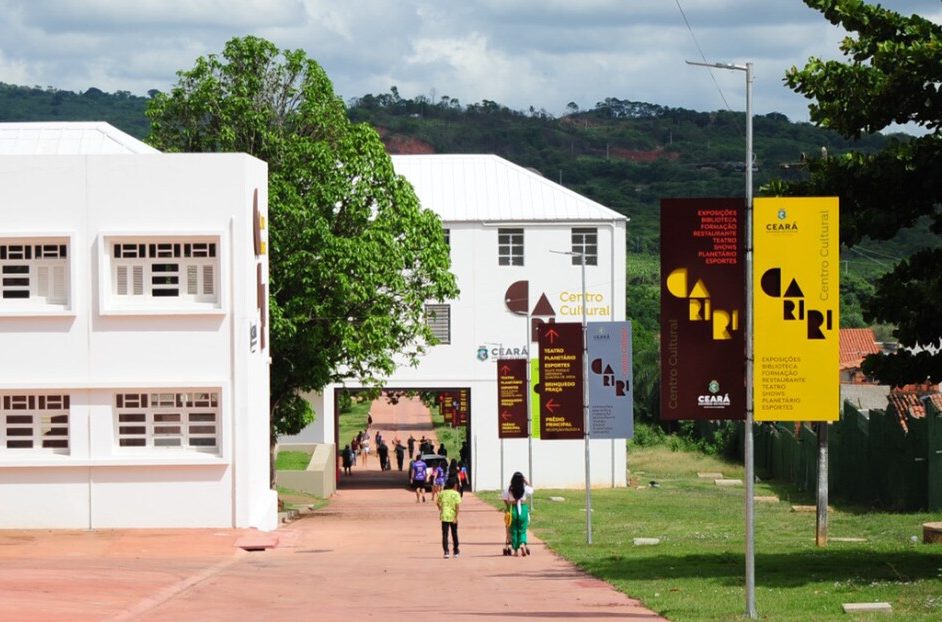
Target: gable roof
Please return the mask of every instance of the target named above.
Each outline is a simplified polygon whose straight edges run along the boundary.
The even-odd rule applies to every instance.
[[[859,368],[865,356],[880,353],[880,349],[876,342],[875,334],[871,328],[840,328],[839,333],[840,369]]]
[[[23,122],[21,123],[0,123],[0,155],[82,155],[105,154],[148,154],[160,152],[156,149],[105,122]]]
[[[625,216],[545,178],[537,173],[512,163],[496,155],[482,154],[431,154],[427,155],[391,155],[395,171],[411,183],[423,207],[437,213],[444,222],[589,221],[628,221]]]

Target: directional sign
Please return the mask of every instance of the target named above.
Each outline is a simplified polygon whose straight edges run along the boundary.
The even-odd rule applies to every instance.
[[[581,323],[552,323],[541,325],[538,330],[539,344],[540,409],[539,413],[541,438],[547,440],[579,439],[584,438],[583,332]]]
[[[440,415],[445,422],[450,424],[452,428],[457,426],[457,422],[456,410],[454,405],[455,401],[454,396],[448,392],[443,392],[439,394],[439,407]]]
[[[455,426],[467,425],[470,406],[470,390],[466,388],[462,388],[457,390],[457,399],[455,402]]]
[[[468,414],[470,410],[470,391],[466,388],[459,389],[449,389],[439,392],[439,404],[440,414],[445,422],[450,424],[452,428],[468,424]]]
[[[613,322],[588,322],[587,327],[587,354],[589,363],[588,382],[589,403],[588,412],[591,438],[631,438],[633,434],[633,392],[631,323],[627,321]]]
[[[527,359],[497,359],[498,402],[498,426],[499,438],[527,438],[527,431],[526,371]]]

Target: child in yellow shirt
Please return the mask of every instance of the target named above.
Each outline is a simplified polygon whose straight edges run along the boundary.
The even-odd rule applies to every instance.
[[[461,497],[458,491],[458,483],[456,478],[450,477],[445,484],[445,489],[438,495],[437,504],[440,511],[440,515],[442,534],[442,544],[445,558],[449,558],[448,534],[450,530],[453,548],[453,554],[455,558],[459,557],[458,520],[459,507],[461,502]]]

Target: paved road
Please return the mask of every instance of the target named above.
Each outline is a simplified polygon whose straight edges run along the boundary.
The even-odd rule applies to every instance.
[[[359,470],[341,482],[343,487],[329,505],[274,532],[278,546],[261,552],[246,552],[233,545],[248,532],[237,530],[127,530],[84,532],[0,532],[0,620],[32,621],[133,620],[154,621],[315,620],[344,621],[372,618],[421,620],[431,616],[454,619],[521,620],[569,619],[588,620],[662,620],[639,604],[553,555],[538,539],[531,537],[531,557],[502,557],[503,530],[500,513],[468,493],[464,496],[459,523],[462,556],[443,560],[437,511],[432,503],[416,503],[414,494],[406,490],[404,472],[379,472],[374,460],[373,469]],[[422,416],[421,409],[407,402],[394,409],[374,408],[374,420],[385,433],[394,423],[386,414],[390,409],[402,425]]]

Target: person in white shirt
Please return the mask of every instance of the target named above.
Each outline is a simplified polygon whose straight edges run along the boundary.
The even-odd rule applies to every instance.
[[[529,524],[530,512],[528,497],[532,498],[534,491],[521,472],[514,472],[509,486],[504,492],[502,497],[505,504],[506,512],[510,517],[508,529],[508,540],[513,556],[527,556],[531,554],[527,544],[527,532]],[[505,555],[509,555],[509,549],[505,548]]]

